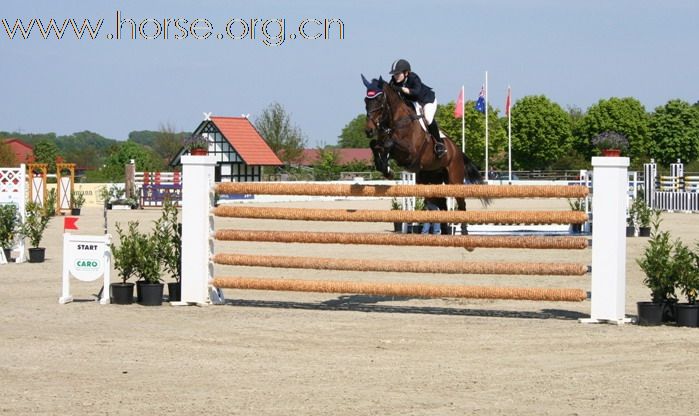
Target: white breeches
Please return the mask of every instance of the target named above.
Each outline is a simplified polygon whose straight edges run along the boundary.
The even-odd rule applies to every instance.
[[[435,114],[437,109],[437,101],[436,98],[434,102],[425,104],[422,108],[419,103],[413,102],[416,111],[418,115],[422,114],[424,110],[424,116],[427,121],[427,125],[431,124],[434,119]]]

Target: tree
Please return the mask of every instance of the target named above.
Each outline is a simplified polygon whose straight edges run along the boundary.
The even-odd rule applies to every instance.
[[[366,137],[365,129],[367,117],[366,114],[360,114],[352,120],[343,128],[338,141],[338,146],[342,148],[368,148],[371,138]]]
[[[649,125],[649,133],[651,140],[649,153],[661,163],[666,164],[673,163],[678,159],[682,159],[686,164],[696,160],[699,155],[699,110],[684,101],[676,99],[668,102],[665,106],[657,107],[651,117]]]
[[[554,162],[567,153],[571,148],[572,137],[569,116],[559,105],[551,101],[543,95],[537,96],[526,96],[517,101],[512,108],[512,142],[513,166],[522,169],[546,169]]]
[[[145,147],[132,141],[127,141],[121,143],[113,148],[109,156],[106,158],[105,165],[102,170],[103,177],[111,181],[124,181],[125,166],[131,159],[135,160],[136,166],[138,171],[159,171],[162,167],[162,163],[159,157],[153,153],[151,149]]]
[[[170,123],[160,124],[160,129],[157,133],[151,146],[154,152],[161,157],[161,158],[165,163],[169,163],[181,149],[183,145],[185,136],[188,134],[183,132],[176,133],[174,128]]]
[[[290,116],[280,103],[272,102],[255,121],[255,127],[269,146],[281,160],[287,164],[298,159],[301,155],[306,142],[306,140],[301,130],[297,126],[292,125]]]
[[[622,134],[629,139],[629,155],[634,163],[646,160],[648,152],[648,116],[644,107],[637,99],[629,97],[623,98],[613,97],[607,100],[601,100],[596,104],[590,107],[580,123],[575,130],[575,148],[589,159],[593,154],[593,149],[589,141],[597,135],[606,131],[614,131]]]
[[[55,173],[56,167],[56,159],[59,154],[59,150],[55,142],[47,140],[42,140],[35,145],[33,151],[36,164],[37,163],[43,163],[48,164],[48,168],[50,173]]]
[[[339,156],[336,150],[332,148],[327,147],[325,148],[318,148],[319,155],[318,160],[313,166],[315,180],[333,180],[338,179],[341,168],[339,164]]]
[[[483,165],[485,158],[485,115],[474,109],[474,101],[466,101],[465,106],[465,126],[466,154],[478,165]],[[454,117],[455,102],[450,102],[446,105],[438,105],[435,117],[441,130],[451,138],[457,146],[461,149],[462,125],[461,119]],[[501,158],[500,154],[506,149],[507,137],[506,132],[496,110],[489,106],[489,141],[489,157]]]
[[[0,167],[14,167],[17,163],[16,158],[10,146],[4,140],[0,140]]]

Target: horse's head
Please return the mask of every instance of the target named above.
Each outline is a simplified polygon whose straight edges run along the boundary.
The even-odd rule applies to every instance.
[[[385,119],[386,115],[385,106],[385,98],[383,94],[384,85],[386,84],[382,77],[378,79],[373,79],[370,83],[362,74],[362,80],[366,88],[365,105],[366,113],[367,117],[365,127],[365,132],[368,137],[372,137],[381,129],[385,129]]]
[[[368,138],[377,135],[376,139],[371,140],[370,147],[373,153],[375,165],[377,170],[383,173],[386,178],[392,178],[392,173],[390,169],[388,161],[392,145],[389,132],[387,129],[387,119],[389,112],[386,106],[386,101],[383,92],[383,88],[388,85],[381,77],[374,79],[370,82],[362,74],[362,80],[366,88],[365,104],[366,116],[365,132]]]

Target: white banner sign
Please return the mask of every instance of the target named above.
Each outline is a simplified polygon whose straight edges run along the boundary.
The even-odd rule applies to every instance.
[[[109,292],[111,261],[111,253],[109,245],[111,241],[111,235],[92,236],[86,235],[74,235],[67,233],[64,236],[63,261],[63,284],[62,295],[59,299],[59,303],[64,304],[70,302],[74,299],[70,294],[70,276],[85,282],[96,280],[103,276],[104,282],[100,304],[109,304]]]

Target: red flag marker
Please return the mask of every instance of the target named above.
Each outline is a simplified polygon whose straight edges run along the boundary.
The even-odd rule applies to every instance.
[[[67,230],[78,230],[78,226],[76,224],[79,218],[75,217],[64,217],[64,231]]]
[[[463,113],[464,97],[464,93],[463,88],[462,88],[457,99],[455,106],[454,113],[454,117],[457,118],[461,118],[464,116]]]

